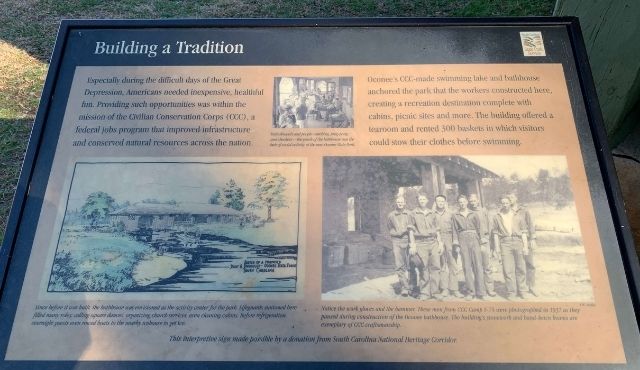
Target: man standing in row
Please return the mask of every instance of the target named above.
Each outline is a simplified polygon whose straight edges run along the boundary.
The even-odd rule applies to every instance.
[[[417,279],[421,297],[425,299],[434,298],[439,300],[443,298],[440,292],[440,280],[441,268],[440,259],[444,249],[438,226],[438,221],[434,212],[428,208],[428,200],[427,196],[423,194],[419,194],[418,199],[418,206],[409,215],[410,220],[409,224],[410,250],[411,255],[417,254],[422,261],[420,275]]]
[[[409,213],[405,208],[406,203],[404,197],[398,196],[396,199],[396,208],[388,214],[387,221],[387,226],[391,237],[392,247],[394,257],[396,273],[399,279],[401,295],[405,297],[409,295],[410,289],[408,276],[409,264],[409,253],[408,249],[409,243]]]
[[[459,292],[458,271],[458,266],[454,257],[453,248],[452,214],[447,208],[447,203],[445,195],[437,195],[435,198],[435,204],[434,213],[438,222],[438,227],[444,247],[444,251],[441,257],[441,276],[440,280],[443,297],[447,297],[450,294],[458,299],[464,296]]]
[[[468,198],[461,194],[458,198],[459,211],[452,215],[453,245],[459,245],[462,257],[463,269],[465,277],[467,292],[465,299],[470,300],[476,298],[483,299],[486,294],[486,289],[484,281],[484,272],[482,266],[482,257],[480,245],[488,243],[485,237],[487,233],[484,229],[478,213],[471,211],[468,207]]]
[[[529,293],[534,296],[538,296],[535,290],[535,277],[536,271],[534,259],[534,255],[536,247],[536,238],[534,221],[529,211],[518,203],[517,196],[514,194],[509,194],[509,199],[511,202],[514,215],[518,222],[527,233],[528,251],[524,256],[526,271],[526,283],[529,289]]]
[[[524,256],[528,253],[527,238],[527,230],[522,228],[521,217],[517,217],[512,207],[512,203],[509,196],[505,195],[500,198],[501,209],[493,218],[492,223],[492,232],[495,244],[501,251],[504,274],[507,291],[507,299],[513,299],[517,296],[524,299],[523,294],[526,288],[525,281],[525,263]]]
[[[487,295],[492,297],[496,296],[492,275],[491,256],[491,252],[489,243],[490,223],[488,211],[485,208],[481,207],[479,199],[476,194],[470,194],[468,199],[469,201],[469,208],[474,212],[478,213],[482,227],[481,229],[484,230],[485,234],[481,236],[481,240],[486,241],[486,242],[480,245],[481,255],[481,262],[485,287]]]

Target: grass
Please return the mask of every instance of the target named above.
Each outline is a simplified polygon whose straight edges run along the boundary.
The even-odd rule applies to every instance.
[[[310,17],[376,17],[405,16],[420,17],[447,16],[551,16],[555,0],[396,0],[392,1],[374,0],[278,0],[271,1],[231,0],[210,1],[206,0],[153,0],[142,2],[131,0],[118,1],[108,0],[80,0],[68,1],[46,0],[9,1],[0,16],[0,38],[26,51],[40,60],[47,60],[54,43],[58,24],[61,19],[125,18],[129,19],[152,18],[239,18]]]
[[[12,202],[14,191],[29,135],[31,130],[31,126],[38,104],[40,93],[47,69],[47,65],[14,46],[0,40],[0,169],[0,231],[0,241],[4,236],[5,225]]]
[[[419,17],[446,16],[551,16],[555,0],[395,0],[391,1],[377,0],[276,0],[272,1],[234,0],[205,1],[201,0],[151,0],[143,2],[131,0],[118,1],[108,0],[80,0],[68,1],[46,0],[3,1],[3,10],[0,14],[0,166],[0,241],[4,236],[4,230],[31,126],[35,113],[60,19],[88,19],[195,18],[218,18],[331,17],[377,17],[406,16]]]

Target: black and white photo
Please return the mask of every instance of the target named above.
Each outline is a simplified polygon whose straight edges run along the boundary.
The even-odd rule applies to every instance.
[[[323,173],[323,300],[387,300],[556,302],[593,301],[593,294],[585,251],[566,161],[563,156],[482,156],[343,157],[325,157]]]
[[[273,128],[354,128],[353,77],[334,76],[332,77],[275,77],[274,85]]]

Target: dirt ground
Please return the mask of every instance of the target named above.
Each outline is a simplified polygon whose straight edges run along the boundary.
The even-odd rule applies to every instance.
[[[547,246],[543,245],[537,248],[535,256],[537,270],[536,277],[536,290],[537,296],[528,296],[522,301],[535,302],[593,302],[593,293],[583,245]],[[415,300],[415,298],[403,298],[396,293],[395,287],[397,280],[393,266],[379,263],[370,263],[362,265],[344,266],[332,269],[327,269],[323,275],[323,300]],[[501,265],[494,260],[494,271],[493,276],[497,297],[485,297],[489,301],[506,301],[507,294]],[[464,299],[448,297],[446,301],[464,301]],[[461,273],[459,286],[463,287],[464,281]]]
[[[574,204],[559,208],[538,203],[528,207],[536,223],[537,247],[535,254],[536,278],[535,296],[527,296],[525,300],[535,302],[590,302],[594,300],[589,271],[580,230],[580,225]],[[356,265],[345,265],[334,268],[325,268],[323,272],[322,299],[333,300],[391,300],[402,299],[393,288],[397,282],[393,264],[383,264],[380,257],[373,262]],[[497,301],[506,300],[507,295],[502,267],[497,260],[492,260],[494,269],[493,275],[497,296],[486,298]],[[460,274],[459,278],[461,288],[463,288],[464,275]],[[454,297],[447,300],[456,300]]]

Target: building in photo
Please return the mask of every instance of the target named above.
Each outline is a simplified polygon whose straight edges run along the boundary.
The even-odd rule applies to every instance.
[[[181,226],[209,223],[240,223],[243,217],[247,217],[246,213],[216,204],[201,204],[193,203],[179,204],[147,203],[137,203],[112,212],[110,215],[111,224],[115,226],[120,224],[124,226],[124,230],[128,232],[135,231],[141,229],[166,230]]]
[[[375,238],[376,244],[385,244],[387,236],[387,214],[392,210],[395,196],[411,189],[420,187],[420,191],[427,194],[431,202],[439,194],[454,196],[458,194],[478,194],[483,203],[482,179],[498,177],[495,173],[460,156],[441,156],[437,157],[325,157],[324,168],[323,239],[328,249],[330,244],[343,245],[352,239],[364,240],[370,244],[371,238]],[[358,252],[357,247],[367,248],[368,245],[347,247],[345,263],[365,262],[368,254],[382,252],[378,251]],[[343,261],[331,260],[330,265],[339,265]],[[332,254],[331,250],[325,250],[325,254]],[[413,199],[406,199],[412,206]],[[361,257],[350,257],[356,254]]]
[[[488,249],[482,256],[485,273],[494,294],[480,295],[470,299],[503,301],[513,299],[511,286],[507,286],[507,272],[511,273],[514,263],[525,264],[525,282],[519,288],[516,299],[541,302],[593,301],[593,292],[581,229],[565,156],[550,156],[485,155],[481,156],[449,156],[325,157],[323,164],[323,264],[322,298],[326,300],[382,300],[415,299],[423,294],[418,286],[407,296],[402,294],[402,256],[392,248],[399,241],[391,238],[391,232],[403,227],[401,213],[389,215],[398,207],[412,213],[418,206],[418,194],[425,194],[428,199],[427,208],[435,209],[435,196],[441,194],[447,197],[446,206],[453,214],[459,211],[458,196],[476,194],[479,202],[468,200],[469,207],[477,207],[487,221],[485,237]],[[438,289],[449,294],[431,299],[457,300],[464,299],[447,290],[455,283],[453,292],[471,292],[466,274],[478,274],[464,269],[465,258],[461,249],[453,248],[440,260],[441,266],[446,257],[448,271],[454,271],[447,282],[448,288],[439,283]],[[510,236],[502,235],[496,220],[498,212],[504,211],[504,196],[510,202],[513,222],[518,222],[518,229]],[[529,248],[522,261],[502,245],[515,236],[522,238],[522,248]],[[407,279],[415,281],[422,262],[413,262],[416,268],[406,270]],[[396,202],[397,195],[403,195],[405,202]],[[406,241],[408,247],[411,238],[407,232]],[[503,260],[512,257],[506,267]],[[457,223],[458,230],[467,227]]]

